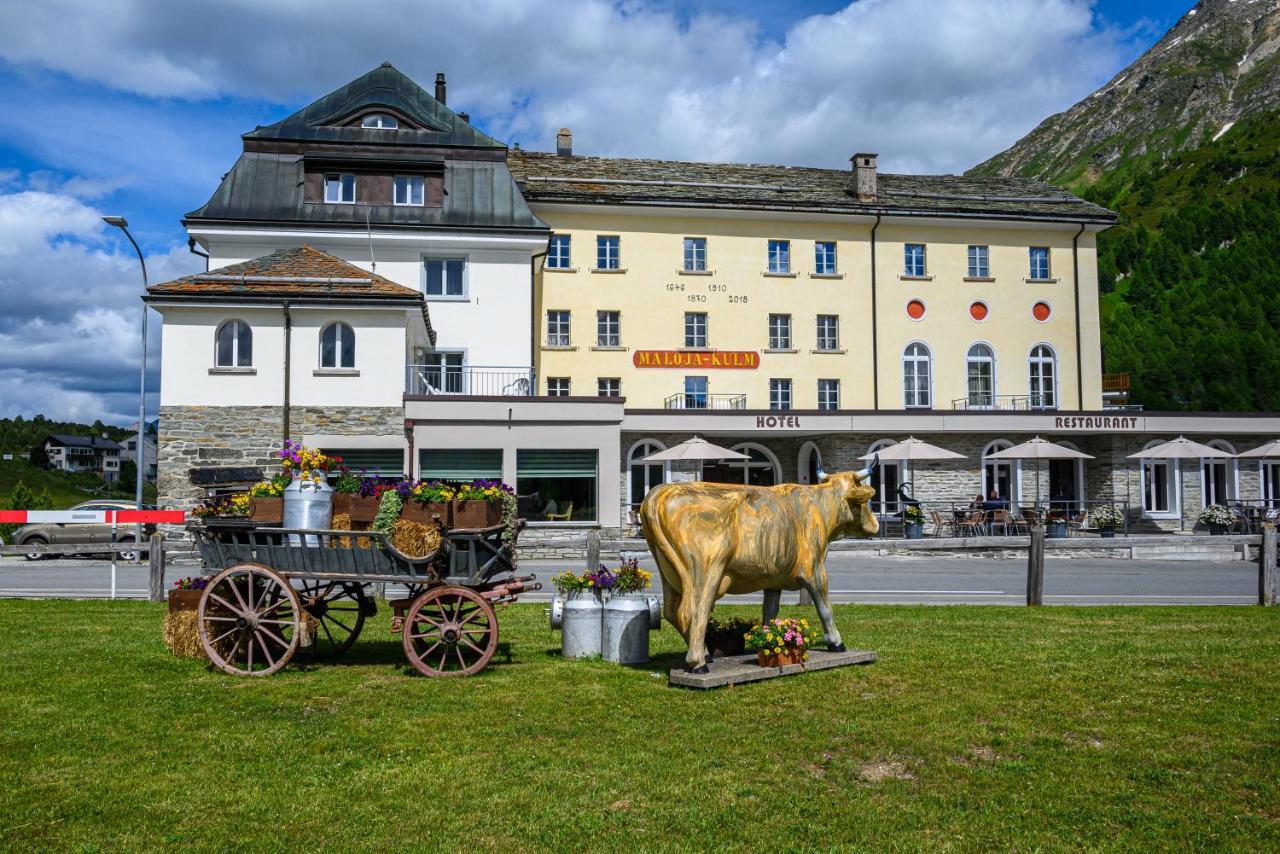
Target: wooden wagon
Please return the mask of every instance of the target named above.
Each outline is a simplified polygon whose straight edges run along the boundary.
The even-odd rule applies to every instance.
[[[532,576],[517,576],[500,528],[447,531],[436,553],[416,558],[397,550],[385,533],[258,527],[247,525],[195,525],[190,530],[208,568],[217,571],[207,584],[198,607],[198,633],[211,663],[234,675],[265,676],[282,669],[301,649],[313,657],[334,657],[348,651],[377,609],[369,588],[375,584],[404,585],[408,594],[392,601],[392,630],[400,635],[406,657],[417,670],[427,676],[460,676],[476,674],[488,664],[498,646],[499,629],[493,605],[512,602],[521,591],[541,589]]]

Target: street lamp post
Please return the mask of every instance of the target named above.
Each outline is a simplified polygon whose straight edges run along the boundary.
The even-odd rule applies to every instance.
[[[138,510],[143,509],[143,490],[145,466],[145,399],[147,354],[148,310],[145,300],[142,304],[141,333],[141,358],[137,430],[135,502]],[[136,252],[141,265],[145,295],[149,286],[144,256],[128,229],[127,221],[122,216],[104,216],[103,221],[123,232]],[[142,528],[139,524],[135,537],[135,545],[140,555],[143,544],[141,540]]]

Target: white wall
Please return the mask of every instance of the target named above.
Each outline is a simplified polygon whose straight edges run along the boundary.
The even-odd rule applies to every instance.
[[[404,390],[406,339],[406,315],[405,310],[292,307],[291,359],[293,374],[291,385],[291,403],[295,406],[400,406]],[[324,326],[339,319],[351,325],[355,334],[355,373],[328,372],[320,368],[320,334]]]

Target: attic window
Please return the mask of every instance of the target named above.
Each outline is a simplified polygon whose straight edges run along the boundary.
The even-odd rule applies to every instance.
[[[398,120],[392,116],[381,113],[374,113],[363,116],[361,126],[364,128],[389,129],[398,129]]]

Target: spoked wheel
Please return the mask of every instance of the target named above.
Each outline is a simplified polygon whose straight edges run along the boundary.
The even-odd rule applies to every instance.
[[[488,664],[496,649],[498,641],[498,625],[493,609],[480,595],[469,589],[460,587],[441,587],[424,592],[413,604],[403,625],[403,645],[407,657],[416,669],[428,676],[468,676],[479,672]]]
[[[198,615],[198,632],[209,660],[225,672],[236,675],[263,676],[276,672],[290,660],[299,645],[299,626],[303,612],[297,594],[284,577],[270,568],[257,564],[245,563],[222,571],[208,585],[200,600]]]
[[[354,643],[362,631],[367,611],[363,585],[339,581],[307,580],[297,590],[304,613],[309,617],[311,641],[308,653],[316,657],[336,657],[346,652]]]

